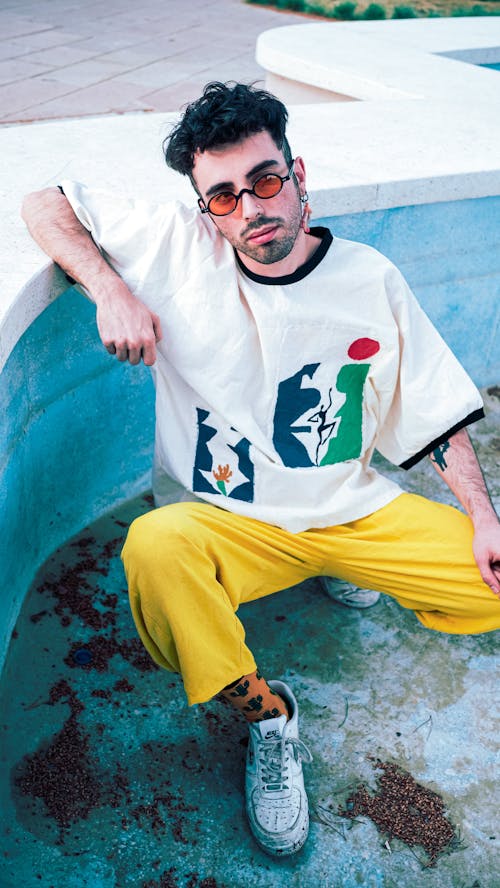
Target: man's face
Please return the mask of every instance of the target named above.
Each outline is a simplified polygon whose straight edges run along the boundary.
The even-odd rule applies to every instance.
[[[227,216],[209,215],[217,228],[236,250],[258,263],[266,265],[280,261],[291,253],[301,229],[302,209],[299,194],[305,190],[305,175],[302,159],[296,158],[293,176],[284,183],[281,192],[274,197],[265,199],[246,193],[241,196],[235,210]],[[223,191],[231,191],[237,195],[242,188],[252,188],[258,178],[271,172],[285,177],[288,172],[287,163],[268,132],[263,131],[234,144],[196,154],[193,175],[205,206],[213,195]]]

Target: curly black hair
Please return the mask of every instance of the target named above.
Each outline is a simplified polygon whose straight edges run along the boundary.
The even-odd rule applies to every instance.
[[[196,153],[228,144],[234,144],[247,137],[263,131],[268,131],[277,147],[283,151],[285,160],[290,165],[292,161],[291,150],[285,135],[288,113],[283,103],[269,92],[250,85],[232,82],[224,83],[215,81],[207,84],[201,97],[188,105],[181,119],[164,141],[163,148],[167,165],[181,174],[188,175],[194,184],[192,173]]]

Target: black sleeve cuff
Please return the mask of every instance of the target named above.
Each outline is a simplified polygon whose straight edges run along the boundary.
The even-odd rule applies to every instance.
[[[479,408],[471,413],[466,417],[430,443],[416,454],[400,464],[400,467],[407,470],[411,468],[428,455],[440,445],[461,429],[485,417],[484,408]]]

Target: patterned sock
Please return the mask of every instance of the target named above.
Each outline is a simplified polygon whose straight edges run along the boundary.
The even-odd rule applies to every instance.
[[[225,688],[216,696],[220,699],[229,703],[240,712],[241,712],[247,721],[254,722],[277,717],[284,714],[289,718],[287,706],[284,700],[270,688],[257,670],[251,674],[243,676],[238,680]]]

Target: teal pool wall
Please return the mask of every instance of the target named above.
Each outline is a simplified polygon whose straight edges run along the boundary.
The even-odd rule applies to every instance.
[[[150,373],[146,368],[121,365],[104,351],[95,330],[95,308],[83,297],[71,288],[49,306],[28,329],[17,344],[0,376],[0,567],[3,589],[0,606],[0,664],[3,660],[20,606],[38,568],[57,547],[115,504],[134,495],[148,486],[152,450],[154,394]]]
[[[154,392],[148,369],[121,365],[103,350],[95,329],[93,305],[71,288],[50,305],[25,332],[0,375],[0,500],[1,514],[0,571],[4,582],[0,608],[0,666],[3,661],[22,600],[38,568],[57,547],[97,517],[148,486],[152,456]],[[383,210],[316,220],[329,226],[336,235],[370,243],[388,256],[401,268],[427,312],[480,387],[500,383],[500,352],[498,348],[500,309],[500,198],[493,197]]]
[[[321,219],[319,223],[328,225],[337,236],[369,243],[387,256],[401,269],[428,315],[479,387],[500,383],[500,352],[498,345],[500,326],[500,196],[479,199],[420,205]]]

